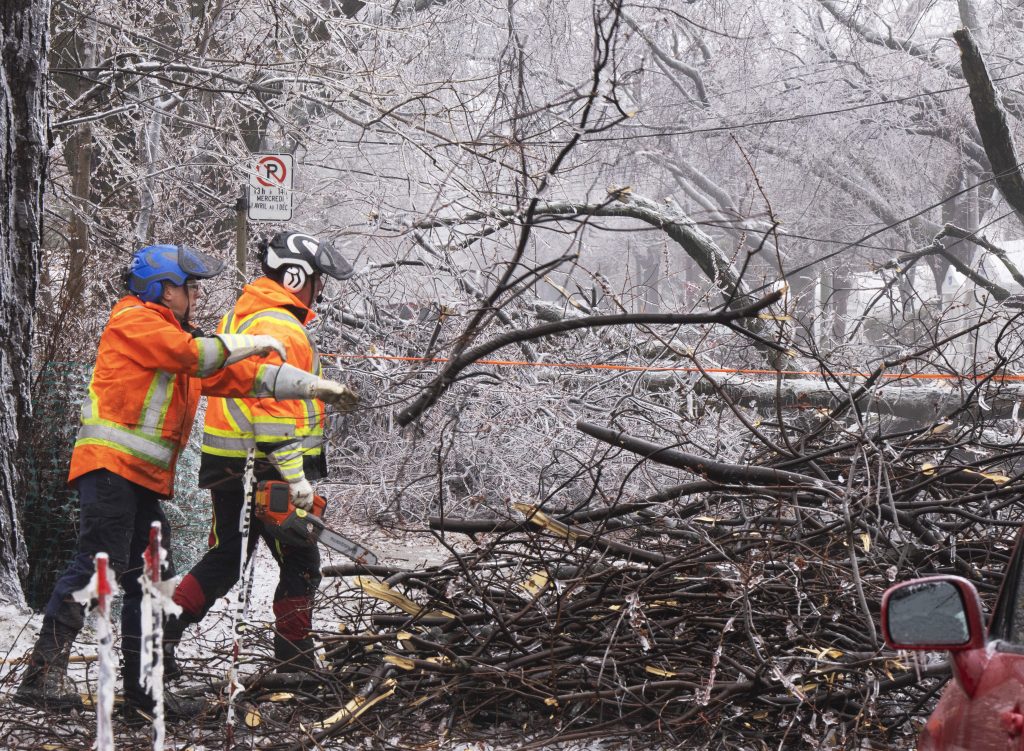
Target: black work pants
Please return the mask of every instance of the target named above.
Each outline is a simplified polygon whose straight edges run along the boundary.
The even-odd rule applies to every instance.
[[[174,599],[184,610],[188,619],[194,622],[202,619],[218,598],[224,596],[238,582],[242,557],[242,533],[240,529],[240,517],[244,502],[243,489],[238,486],[228,489],[212,490],[213,520],[208,551],[177,587]],[[289,641],[307,639],[311,625],[312,600],[321,579],[319,549],[315,546],[283,545],[271,535],[250,511],[250,526],[246,557],[251,556],[259,540],[265,541],[279,567],[279,578],[274,597],[274,609],[277,631]]]
[[[73,599],[73,593],[87,586],[95,570],[94,560],[96,553],[106,552],[123,594],[121,621],[122,651],[128,663],[137,665],[140,648],[142,589],[139,581],[143,568],[143,554],[148,545],[152,522],[160,522],[162,546],[167,550],[167,567],[162,574],[163,580],[174,577],[174,566],[171,551],[171,530],[160,504],[160,495],[107,470],[95,470],[80,477],[76,482],[80,504],[80,526],[75,555],[57,582],[45,610],[45,619],[57,622],[66,633],[77,633],[83,626],[84,606]]]

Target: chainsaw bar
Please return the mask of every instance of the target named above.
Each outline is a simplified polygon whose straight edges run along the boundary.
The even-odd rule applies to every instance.
[[[320,543],[350,558],[355,562],[365,565],[375,565],[378,561],[377,557],[373,552],[361,545],[321,525],[314,534]]]
[[[318,542],[362,565],[376,565],[378,558],[372,551],[326,527],[322,517],[327,501],[320,496],[314,496],[312,510],[297,509],[290,499],[289,487],[284,481],[266,481],[260,483],[256,490],[254,504],[256,518],[262,522],[266,531],[284,544],[302,546],[315,546]]]

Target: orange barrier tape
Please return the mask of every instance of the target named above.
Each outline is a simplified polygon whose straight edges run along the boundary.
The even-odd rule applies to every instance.
[[[473,364],[513,367],[544,367],[635,372],[654,372],[707,373],[720,374],[806,376],[818,378],[833,377],[870,377],[870,373],[852,371],[827,373],[820,371],[787,371],[768,369],[715,368],[711,367],[703,368],[675,366],[648,366],[615,364],[520,361],[480,359]],[[928,373],[881,373],[881,378],[891,380],[903,379],[924,380],[969,380],[978,381],[987,379],[999,382],[1024,382],[1024,375],[1007,374],[999,375],[971,375]],[[447,363],[450,358],[357,354],[328,354],[324,356],[342,359],[365,360],[379,360],[401,362]]]

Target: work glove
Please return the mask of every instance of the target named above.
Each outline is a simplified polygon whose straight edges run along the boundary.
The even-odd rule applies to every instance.
[[[343,412],[348,412],[354,410],[358,404],[358,396],[355,391],[341,383],[331,380],[319,378],[315,388],[315,398],[319,399]]]
[[[308,510],[312,509],[314,496],[312,486],[305,477],[303,466],[303,456],[300,444],[294,442],[282,444],[267,454],[267,458],[281,476],[289,485],[289,495],[293,505],[297,508]]]
[[[284,363],[278,370],[273,389],[274,399],[319,399],[343,411],[351,411],[358,404],[358,397],[355,392],[343,384],[319,377]]]
[[[297,508],[307,511],[311,511],[313,507],[314,492],[312,487],[308,480],[303,477],[300,479],[289,483],[289,491],[292,504]]]
[[[283,361],[287,359],[287,355],[284,346],[274,337],[267,335],[215,334],[216,338],[221,342],[227,354],[222,367],[230,365],[252,356],[263,356],[275,351]]]

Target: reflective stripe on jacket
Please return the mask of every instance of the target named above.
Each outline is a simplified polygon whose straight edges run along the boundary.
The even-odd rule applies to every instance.
[[[224,358],[220,345],[213,339],[196,339],[183,329],[170,310],[162,305],[143,302],[132,295],[118,301],[101,336],[96,361],[81,415],[81,423],[71,460],[69,483],[91,470],[104,468],[164,496],[172,495],[175,463],[188,438],[203,385],[198,376],[212,372]]]
[[[249,447],[256,449],[257,475],[263,478],[278,475],[292,481],[304,475],[311,480],[323,476],[325,468],[323,452],[324,404],[319,400],[294,400],[276,401],[270,398],[211,398],[207,406],[204,429],[200,483],[204,487],[214,486],[227,479],[240,477]],[[273,280],[264,277],[245,287],[233,311],[225,316],[218,327],[218,333],[272,335],[285,346],[288,364],[317,375],[321,374],[318,351],[305,326],[316,316],[295,295]],[[248,358],[211,379],[216,382],[259,379],[259,369],[280,364],[280,357],[273,353],[263,358]],[[268,463],[273,463],[278,469],[271,473]]]

